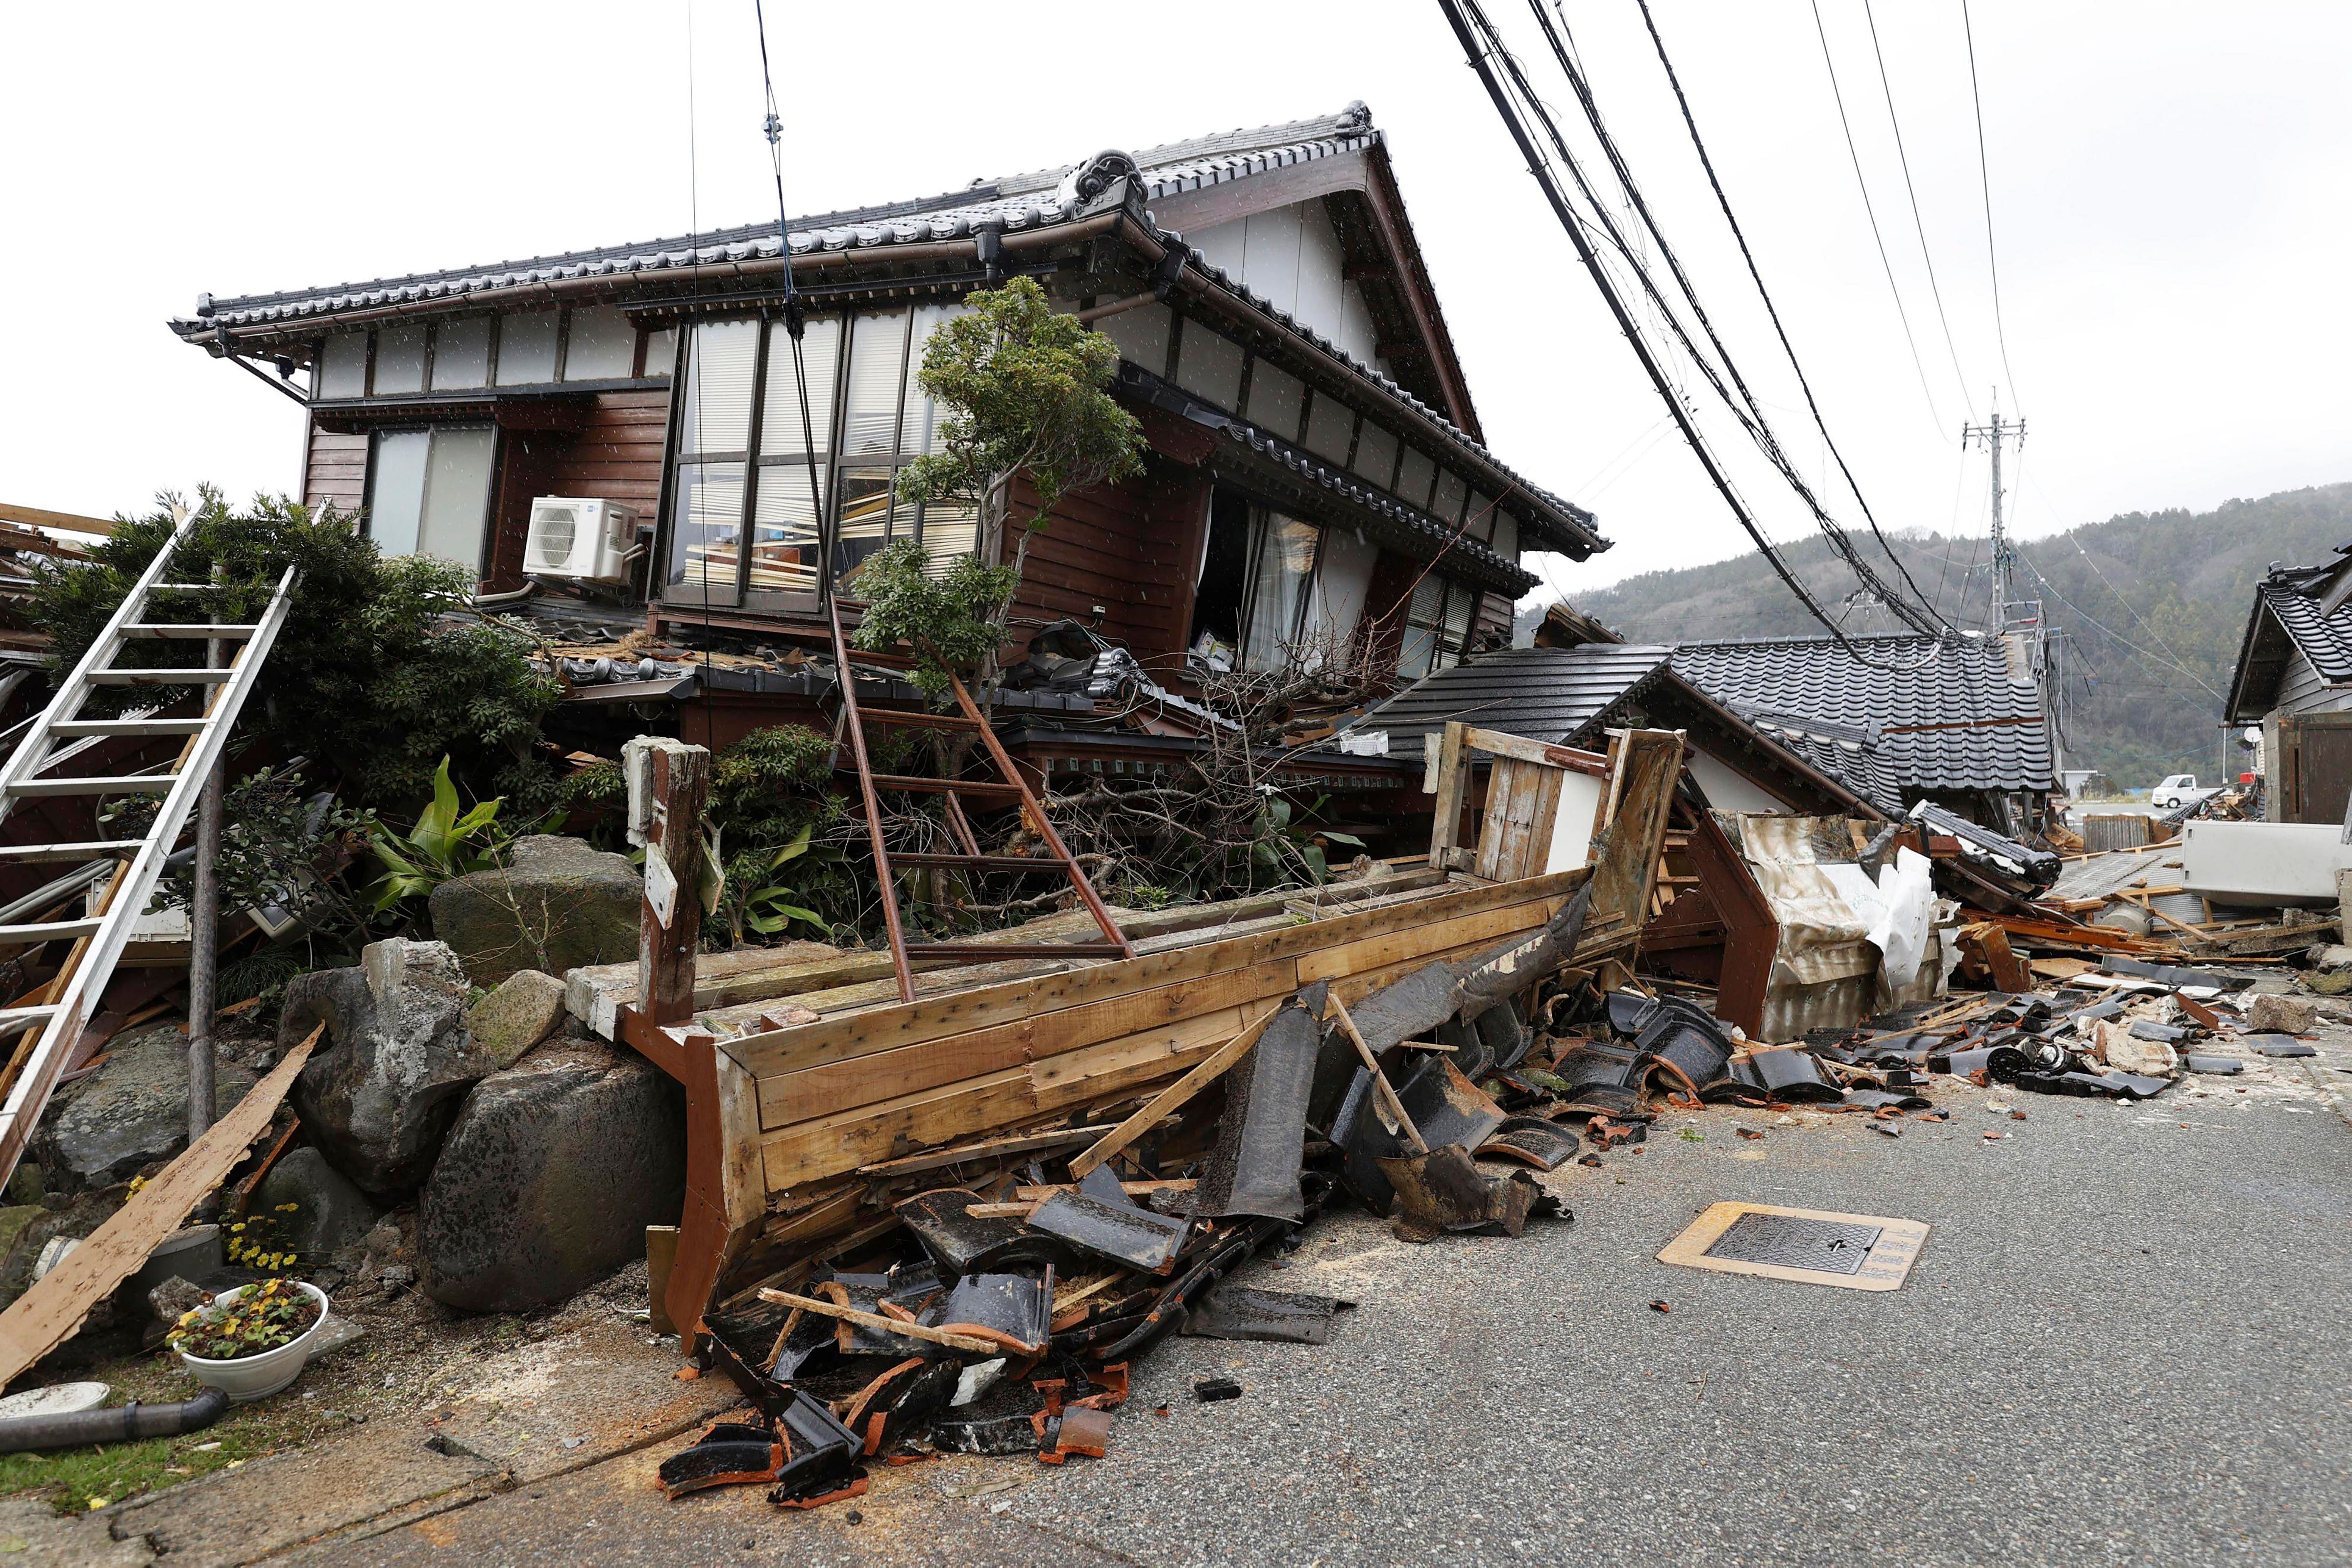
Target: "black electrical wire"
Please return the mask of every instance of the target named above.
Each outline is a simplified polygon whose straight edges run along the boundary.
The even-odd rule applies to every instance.
[[[779,215],[779,253],[783,287],[783,308],[793,359],[811,494],[811,510],[819,538],[817,571],[819,592],[826,599],[832,598],[831,552],[823,548],[824,496],[818,467],[803,346],[806,314],[794,288],[787,214],[783,191],[781,145],[782,127],[770,70],[762,0],[754,0],[767,113],[762,129],[770,148]],[[740,546],[747,566],[753,554],[753,540],[746,538]],[[846,668],[835,672],[845,695],[851,674]]]
[[[1864,654],[1837,626],[1763,532],[1709,449],[1637,326],[1573,209],[1513,101],[1512,90],[1543,113],[1516,61],[1504,47],[1475,0],[1437,0],[1440,6],[1522,154],[1611,312],[1709,478],[1765,559],[1788,588],[1848,654],[1867,666],[1890,671],[1919,667],[1879,664]],[[1494,68],[1498,59],[1510,75],[1513,88],[1507,89]],[[1573,160],[1562,155],[1573,173]],[[1559,146],[1556,128],[1549,128]]]
[[[1864,7],[1903,175],[1934,303],[1953,367],[1963,391],[1964,412],[1967,406],[1966,389],[1969,383],[1959,361],[1934,268],[1906,149],[1870,1],[1864,0]]]
[[[1682,294],[1740,395],[1736,400],[1691,338],[1585,177],[1542,104],[1527,87],[1515,61],[1507,61],[1586,202],[1594,209],[1600,226],[1693,361],[1757,445],[1811,510],[1834,552],[1872,591],[1914,630],[1931,636],[1941,629],[1928,609],[1910,604],[1865,563],[1788,456],[1712,324],[1603,120],[1590,85],[1539,0],[1528,0],[1533,14],[1631,204],[1662,254]]]
[[[1813,0],[1811,8],[1844,138],[1874,238],[1923,392],[1941,439],[1943,417],[1934,402],[1933,396],[1894,274],[1863,172],[1819,10],[1818,0]]]
[[[1720,209],[1738,246],[1748,272],[1798,382],[1812,418],[1880,546],[1915,595],[1932,605],[1938,620],[1944,620],[1940,607],[1941,587],[1934,600],[1928,600],[1883,532],[1845,459],[1830,432],[1741,226],[1737,218],[1696,123],[1695,116],[1655,24],[1648,0],[1637,0],[1655,51],[1675,97],[1685,128]]]
[[[1980,97],[1971,25],[1967,0],[1960,0],[1969,68],[1970,81],[1979,156],[1979,169],[1997,340],[2000,351],[2003,372],[2007,376],[2013,401],[2017,396],[2014,376],[2008,359],[1990,193],[1989,172]]]

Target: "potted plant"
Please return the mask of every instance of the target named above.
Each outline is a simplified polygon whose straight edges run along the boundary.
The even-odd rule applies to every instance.
[[[165,1338],[191,1375],[200,1383],[224,1390],[234,1403],[251,1402],[278,1392],[295,1381],[329,1312],[329,1297],[310,1283],[279,1278],[234,1289],[184,1314]]]

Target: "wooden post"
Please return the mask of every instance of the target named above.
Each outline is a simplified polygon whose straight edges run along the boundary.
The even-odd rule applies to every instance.
[[[1459,721],[1449,721],[1444,727],[1433,766],[1426,769],[1424,789],[1435,793],[1428,864],[1439,870],[1469,870],[1475,862],[1473,853],[1457,847],[1461,817],[1469,781],[1468,760],[1464,755],[1465,726]],[[1431,738],[1424,737],[1425,748]]]
[[[710,755],[707,748],[666,737],[638,737],[624,749],[630,792],[630,840],[646,848],[645,891],[640,907],[639,1012],[653,1025],[684,1022],[693,1017],[696,957],[702,911],[703,817],[708,800]]]

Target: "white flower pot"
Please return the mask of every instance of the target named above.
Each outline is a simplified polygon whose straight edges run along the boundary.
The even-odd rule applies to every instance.
[[[315,1301],[320,1317],[302,1334],[283,1346],[254,1355],[232,1359],[207,1359],[180,1352],[183,1364],[200,1384],[222,1389],[235,1404],[253,1402],[277,1393],[292,1384],[302,1371],[313,1343],[329,1319],[329,1298],[322,1291],[306,1282],[293,1281]],[[253,1286],[244,1286],[220,1294],[212,1304],[215,1308],[231,1305]]]

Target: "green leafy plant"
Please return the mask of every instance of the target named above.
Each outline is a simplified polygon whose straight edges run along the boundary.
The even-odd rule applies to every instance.
[[[761,851],[750,857],[753,875],[728,879],[744,889],[732,906],[736,940],[740,942],[744,925],[765,936],[782,933],[796,920],[825,931],[829,926],[824,915],[794,901],[801,896],[793,886],[773,880],[783,866],[811,854],[813,826],[804,826],[791,842],[772,851]]]
[[[1025,480],[1034,500],[1008,568],[992,566],[972,557],[931,574],[919,548],[892,546],[867,560],[857,580],[871,605],[857,634],[858,646],[877,650],[905,640],[917,649],[919,685],[943,692],[948,669],[991,669],[1010,603],[1023,578],[1030,541],[1066,495],[1099,483],[1119,481],[1141,472],[1145,444],[1140,425],[1108,392],[1120,356],[1114,341],[1055,308],[1041,287],[1025,277],[969,296],[967,312],[946,322],[927,342],[919,382],[946,410],[938,450],[901,469],[897,490],[902,502],[970,506],[988,514],[1007,507],[1015,477]]]
[[[1310,817],[1328,800],[1328,795],[1319,796],[1301,812],[1278,795],[1268,793],[1263,799],[1257,820],[1257,835],[1250,852],[1254,876],[1262,875],[1265,881],[1278,882],[1302,873],[1310,883],[1319,884],[1328,879],[1328,846],[1335,842],[1362,851],[1364,841],[1356,835],[1316,826],[1299,819]]]
[[[371,849],[386,871],[373,889],[373,908],[378,915],[390,912],[407,898],[426,896],[445,881],[499,865],[506,848],[518,834],[499,828],[498,821],[504,798],[482,801],[460,814],[458,794],[450,778],[448,759],[445,758],[434,776],[433,799],[411,829],[404,832],[371,820]]]
[[[247,1358],[292,1343],[319,1321],[320,1308],[308,1292],[288,1279],[270,1279],[247,1290],[234,1301],[205,1305],[185,1312],[165,1338],[176,1351],[203,1359],[226,1360]]]
[[[349,516],[267,495],[235,511],[215,487],[203,486],[177,573],[183,580],[218,580],[222,589],[201,595],[159,594],[150,610],[153,621],[257,620],[289,565],[299,569],[299,585],[243,722],[289,754],[308,754],[340,775],[342,797],[356,808],[386,807],[428,792],[437,759],[449,758],[457,779],[476,795],[502,795],[527,810],[551,803],[558,785],[539,747],[541,721],[562,696],[561,687],[531,665],[532,639],[471,610],[472,570],[420,557],[384,558]],[[35,620],[53,635],[52,670],[70,668],[173,531],[169,497],[148,517],[121,519],[85,562],[55,560],[34,567]],[[120,664],[164,664],[185,656],[185,643],[142,641],[124,649]]]

